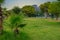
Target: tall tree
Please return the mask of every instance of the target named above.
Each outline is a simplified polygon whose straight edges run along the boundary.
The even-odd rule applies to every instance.
[[[48,11],[53,14],[55,15],[57,21],[60,13],[60,2],[52,2],[49,7],[49,10]]]
[[[44,3],[45,7],[44,10],[46,19],[49,15],[48,10],[48,8],[50,4],[50,2],[46,2],[48,3]]]
[[[22,9],[22,10],[26,15],[30,17],[33,16],[34,16],[35,12],[35,8],[32,6],[31,6],[27,5],[29,6],[24,6]]]
[[[46,3],[40,5],[40,8],[43,13],[44,13],[46,18],[48,17],[49,13],[48,12],[48,8],[50,4],[50,2],[46,2]]]
[[[4,1],[5,0],[0,0],[0,34],[2,34],[3,28],[3,24],[2,26],[3,20],[2,11],[2,7],[1,6]]]

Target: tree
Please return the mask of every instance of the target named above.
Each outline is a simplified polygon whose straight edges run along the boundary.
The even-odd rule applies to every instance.
[[[0,0],[0,4],[2,4],[4,1],[5,0]]]
[[[18,14],[18,15],[14,13],[12,14],[8,17],[8,18],[4,20],[4,25],[10,27],[12,28],[10,29],[14,29],[14,31],[17,35],[19,32],[19,28],[18,30],[19,25],[21,25],[23,21],[23,16],[24,18],[23,13]]]
[[[55,15],[56,19],[57,21],[60,13],[60,2],[52,2],[49,7],[49,12]]]
[[[46,5],[42,4],[39,6],[41,11],[40,11],[43,16],[44,14],[44,10],[45,6]]]
[[[15,6],[12,10],[15,14],[19,14],[21,10],[19,7]]]
[[[46,19],[48,17],[49,13],[48,12],[48,8],[50,4],[50,2],[45,2],[47,3],[42,4],[39,6],[42,12],[43,14],[44,12]]]
[[[44,4],[42,4],[39,6],[41,10],[41,12],[45,13],[44,12],[44,8],[45,8]]]
[[[32,6],[24,6],[22,9],[22,10],[26,15],[30,17],[33,16],[34,16],[35,12],[35,8]]]
[[[3,28],[2,22],[3,22],[2,10],[2,7],[1,6],[4,1],[5,0],[0,0],[0,34],[2,34]]]

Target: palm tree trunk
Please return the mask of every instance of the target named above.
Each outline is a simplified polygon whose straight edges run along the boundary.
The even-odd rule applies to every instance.
[[[19,32],[18,27],[17,26],[14,31],[15,35],[20,33]]]
[[[3,27],[2,22],[3,22],[2,17],[2,12],[1,3],[0,5],[0,33],[1,35],[3,31]]]

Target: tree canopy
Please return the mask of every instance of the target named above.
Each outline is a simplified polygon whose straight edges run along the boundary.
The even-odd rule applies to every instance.
[[[34,13],[35,12],[35,8],[32,6],[25,6],[22,8],[23,12],[28,13]]]
[[[0,4],[4,2],[4,0],[0,0]]]
[[[50,6],[49,7],[49,12],[52,13],[60,13],[60,2],[52,2]]]
[[[48,8],[50,4],[50,2],[45,2],[47,3],[44,3],[39,6],[42,12],[44,12],[46,7],[47,8]]]
[[[35,8],[32,6],[24,6],[22,9],[22,10],[26,15],[30,17],[30,16],[34,16],[35,12]]]
[[[15,6],[12,10],[15,14],[19,14],[21,10],[19,7]]]
[[[48,12],[54,14],[56,18],[57,19],[58,19],[60,12],[60,2],[52,2],[49,7]]]

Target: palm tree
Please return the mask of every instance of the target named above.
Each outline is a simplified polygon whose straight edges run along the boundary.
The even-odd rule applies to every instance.
[[[2,34],[3,28],[2,21],[3,23],[2,17],[3,19],[2,14],[2,7],[1,6],[4,1],[5,0],[0,0],[0,34]]]

